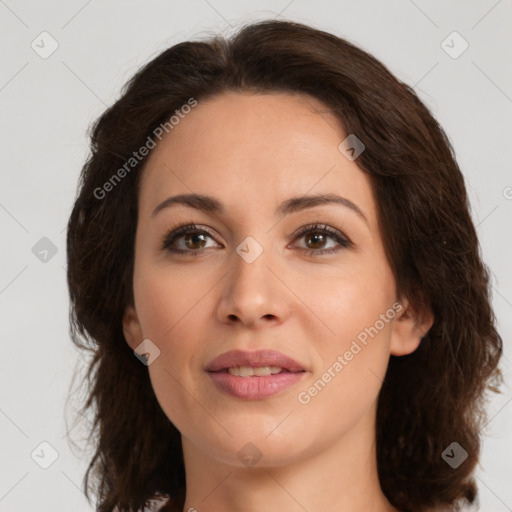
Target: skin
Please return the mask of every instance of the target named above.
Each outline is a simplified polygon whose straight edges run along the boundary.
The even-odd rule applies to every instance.
[[[127,306],[123,322],[126,340],[132,349],[148,338],[161,350],[158,358],[148,366],[152,386],[164,412],[181,433],[187,480],[185,510],[255,512],[270,508],[284,512],[309,510],[396,511],[380,489],[376,465],[375,420],[378,395],[390,356],[412,353],[434,321],[430,314],[416,318],[406,297],[397,297],[395,281],[384,251],[369,177],[337,149],[346,136],[336,119],[321,102],[307,96],[278,93],[260,95],[229,92],[201,102],[152,150],[141,179],[133,282],[136,307]],[[300,383],[263,400],[243,400],[218,391],[204,368],[213,358],[231,349],[251,350],[273,348],[299,361],[306,370]],[[300,403],[297,396],[315,383],[366,327],[372,326],[398,300],[403,307],[308,404]],[[333,192],[357,204],[367,221],[343,205],[327,204],[276,217],[273,210],[290,197]],[[211,214],[178,204],[151,215],[155,207],[170,196],[191,193],[211,195],[224,204],[226,215]],[[176,247],[201,255],[177,254],[162,249],[162,241],[171,230],[191,222],[211,232],[200,240],[181,235]],[[294,236],[301,227],[317,223],[327,224],[350,239],[352,247],[342,247],[329,235],[319,241],[310,235]],[[235,250],[247,236],[252,236],[264,251],[250,264]],[[262,456],[254,466],[246,466],[236,454],[250,441]],[[314,251],[335,247],[339,251],[315,256]]]

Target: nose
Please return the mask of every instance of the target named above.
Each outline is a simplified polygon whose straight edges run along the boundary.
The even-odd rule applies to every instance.
[[[217,310],[218,318],[222,323],[236,324],[255,330],[271,324],[278,325],[285,321],[290,309],[290,294],[280,277],[277,265],[273,264],[269,249],[264,251],[254,261],[248,262],[236,252],[233,255],[233,264],[232,269],[222,281],[223,287]]]

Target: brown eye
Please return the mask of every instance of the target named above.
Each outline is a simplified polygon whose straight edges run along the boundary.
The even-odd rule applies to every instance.
[[[202,248],[206,244],[205,237],[203,233],[198,232],[196,233],[189,233],[183,236],[185,246],[189,249],[198,249]]]
[[[202,250],[207,247],[208,238],[213,239],[212,235],[204,229],[200,229],[194,225],[188,225],[186,226],[182,226],[169,233],[164,239],[162,245],[162,249],[172,252],[193,254],[198,253]]]
[[[318,231],[314,232],[315,231],[311,231],[305,235],[306,244],[309,249],[322,249],[326,242],[328,237],[323,233]]]
[[[313,256],[335,252],[343,248],[348,248],[354,245],[344,236],[336,230],[324,224],[316,224],[316,225],[304,227],[300,233],[296,236],[296,240],[304,239],[306,245],[298,248]],[[329,248],[328,245],[330,240],[334,242]]]

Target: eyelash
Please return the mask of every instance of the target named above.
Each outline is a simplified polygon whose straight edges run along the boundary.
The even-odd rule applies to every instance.
[[[312,225],[304,226],[295,237],[295,240],[299,239],[308,233],[312,232],[326,234],[334,239],[340,246],[328,249],[317,249],[299,248],[299,250],[307,253],[312,256],[316,256],[336,252],[342,248],[349,248],[353,246],[351,241],[336,230],[325,224],[316,223]],[[183,235],[192,233],[199,234],[205,234],[213,239],[215,239],[209,231],[194,224],[188,224],[177,228],[164,236],[162,243],[162,250],[166,250],[173,253],[184,254],[189,254],[197,257],[204,250],[183,250],[170,248],[172,244]]]

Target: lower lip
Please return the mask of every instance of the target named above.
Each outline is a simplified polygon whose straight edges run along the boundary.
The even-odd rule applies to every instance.
[[[298,382],[304,376],[305,372],[287,372],[265,376],[259,376],[241,377],[222,372],[208,372],[217,387],[222,391],[232,396],[249,400],[257,400],[266,398],[276,394],[288,388]]]

